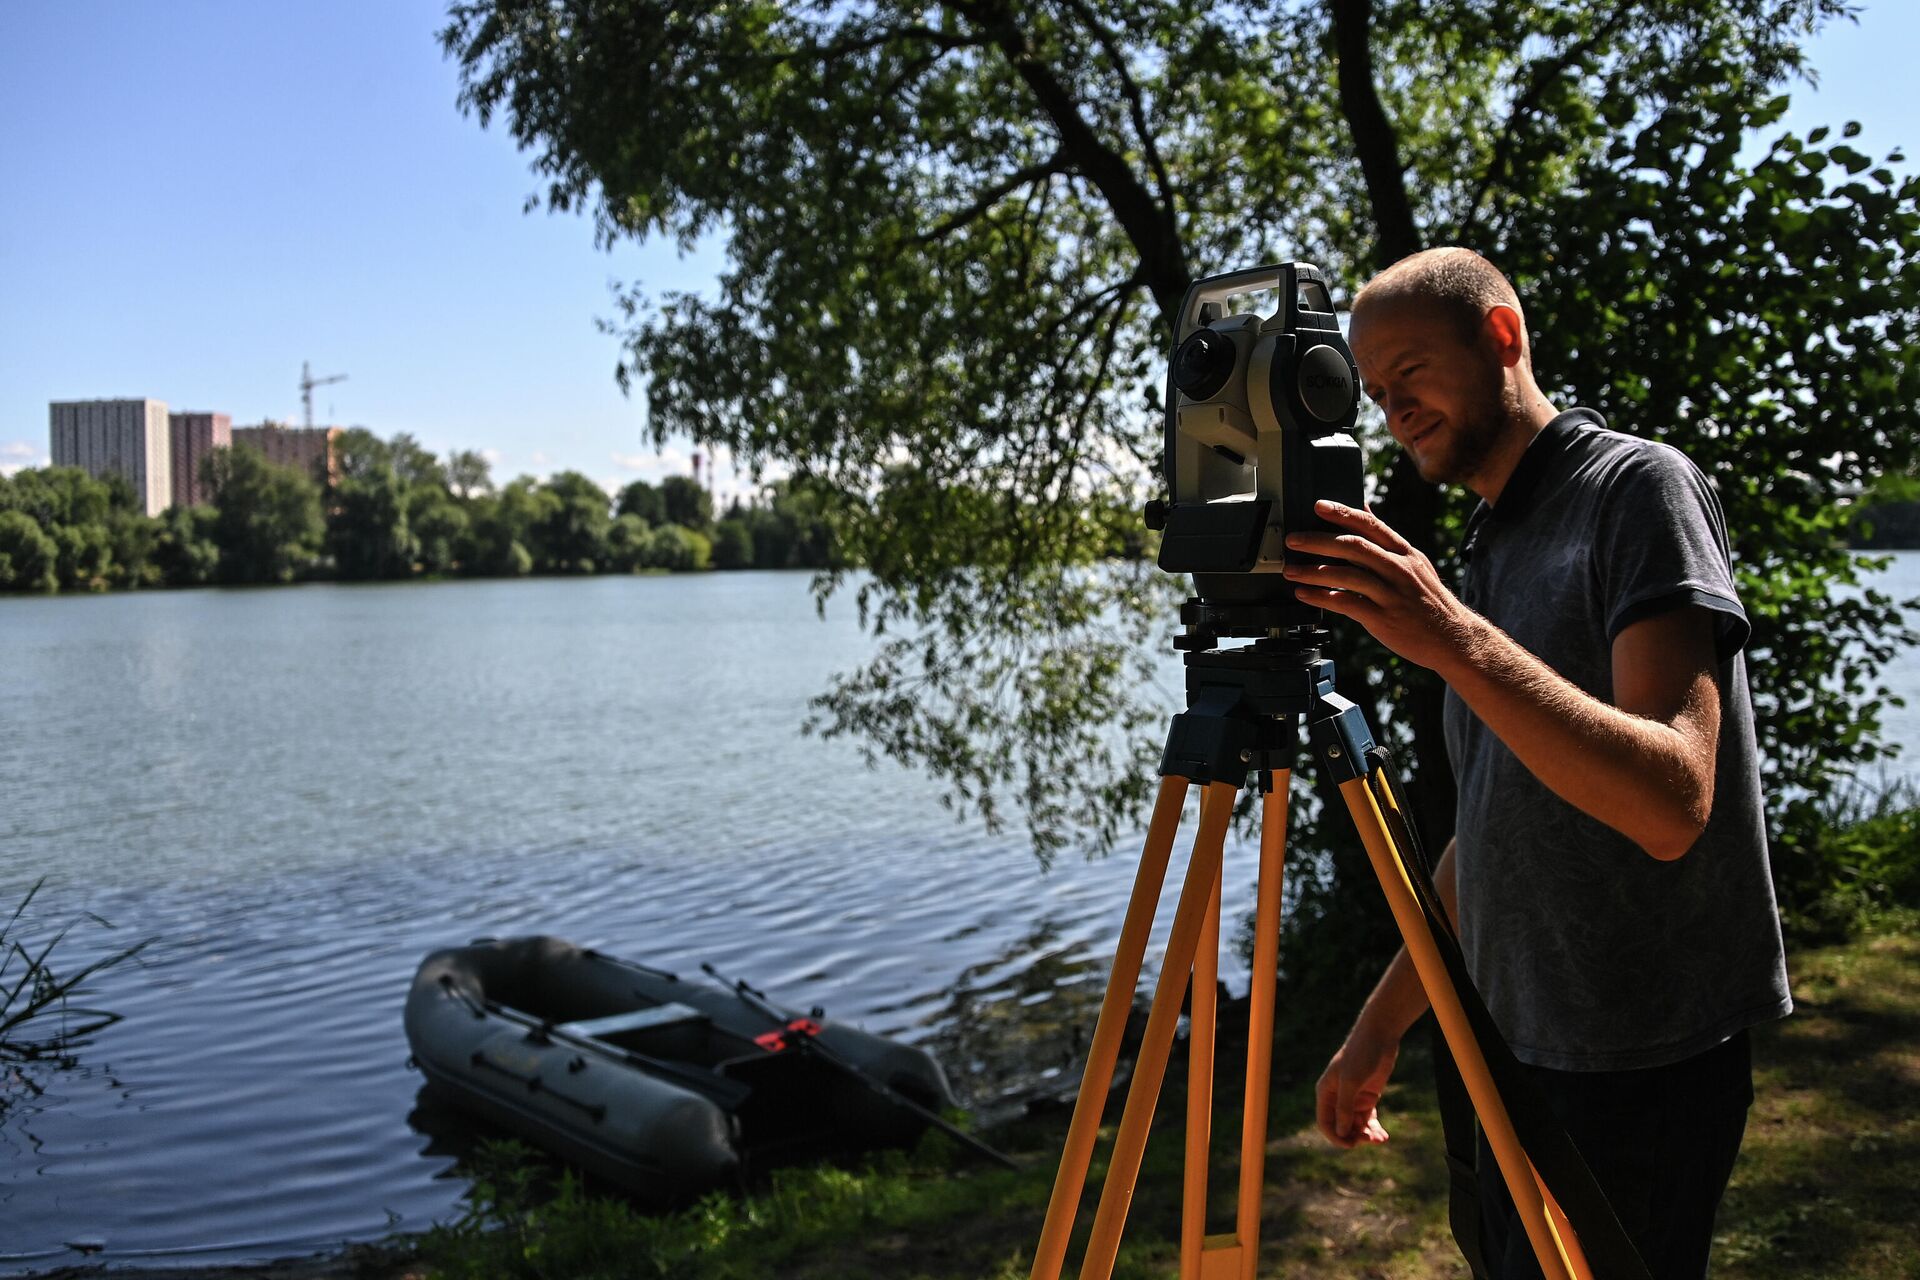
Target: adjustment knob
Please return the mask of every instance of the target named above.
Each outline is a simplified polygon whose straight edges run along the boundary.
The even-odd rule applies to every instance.
[[[1168,517],[1168,506],[1165,500],[1157,498],[1146,502],[1143,513],[1144,523],[1148,529],[1157,532],[1165,529]]]

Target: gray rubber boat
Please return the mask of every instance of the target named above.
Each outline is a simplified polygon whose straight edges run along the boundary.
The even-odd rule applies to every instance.
[[[756,1162],[800,1158],[812,1152],[910,1144],[926,1128],[926,1119],[886,1096],[887,1089],[934,1113],[956,1104],[942,1069],[926,1052],[846,1026],[773,1008],[755,993],[677,976],[548,937],[483,940],[430,953],[418,970],[405,1008],[405,1028],[415,1063],[448,1101],[646,1199],[672,1203],[733,1182]]]

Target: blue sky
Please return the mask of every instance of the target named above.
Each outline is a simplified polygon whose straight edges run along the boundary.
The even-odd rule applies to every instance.
[[[486,449],[500,478],[572,468],[610,485],[686,470],[687,447],[657,453],[642,437],[642,404],[622,396],[611,378],[619,348],[594,322],[613,313],[609,282],[639,282],[652,294],[707,285],[720,264],[715,248],[683,260],[670,244],[596,249],[586,218],[521,211],[535,181],[508,137],[458,112],[456,70],[439,53],[440,0],[339,0],[275,3],[205,0],[0,0],[0,472],[46,462],[48,400],[149,395],[177,408],[229,412],[236,423],[298,419],[300,362],[349,380],[315,391],[315,419],[414,434],[433,450]],[[1820,90],[1797,89],[1793,126],[1861,119],[1869,153],[1920,144],[1920,119],[1905,64],[1920,43],[1920,5],[1880,0],[1812,46]]]

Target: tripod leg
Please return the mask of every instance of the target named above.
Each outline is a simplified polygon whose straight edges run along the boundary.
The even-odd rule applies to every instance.
[[[1382,813],[1364,775],[1340,782],[1340,788],[1448,1045],[1455,1060],[1546,1280],[1591,1280],[1592,1273],[1577,1239],[1565,1225],[1564,1216],[1544,1187],[1521,1146],[1420,908]]]
[[[1214,782],[1203,793],[1200,824],[1113,1151],[1080,1276],[1082,1280],[1106,1280],[1111,1275],[1135,1185],[1207,907],[1219,875],[1225,837],[1237,790],[1231,783]]]
[[[1262,800],[1261,832],[1253,966],[1251,981],[1247,1064],[1237,1220],[1241,1280],[1255,1280],[1264,1179],[1275,994],[1280,931],[1290,770],[1274,772]]]
[[[1213,1102],[1213,1081],[1223,868],[1217,868],[1193,962],[1190,1001],[1189,1069],[1180,1276],[1199,1277],[1204,1246]]]
[[[1031,1272],[1032,1280],[1056,1280],[1060,1275],[1118,1055],[1188,787],[1185,777],[1166,776],[1161,783],[1082,1080]]]

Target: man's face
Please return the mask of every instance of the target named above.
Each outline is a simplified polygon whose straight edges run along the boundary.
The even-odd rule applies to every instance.
[[[1412,459],[1421,478],[1431,483],[1468,483],[1486,463],[1504,432],[1505,418],[1501,399],[1504,382],[1501,363],[1482,344],[1466,339],[1454,323],[1420,302],[1382,299],[1354,312],[1349,339],[1366,394],[1383,408],[1390,432]]]

